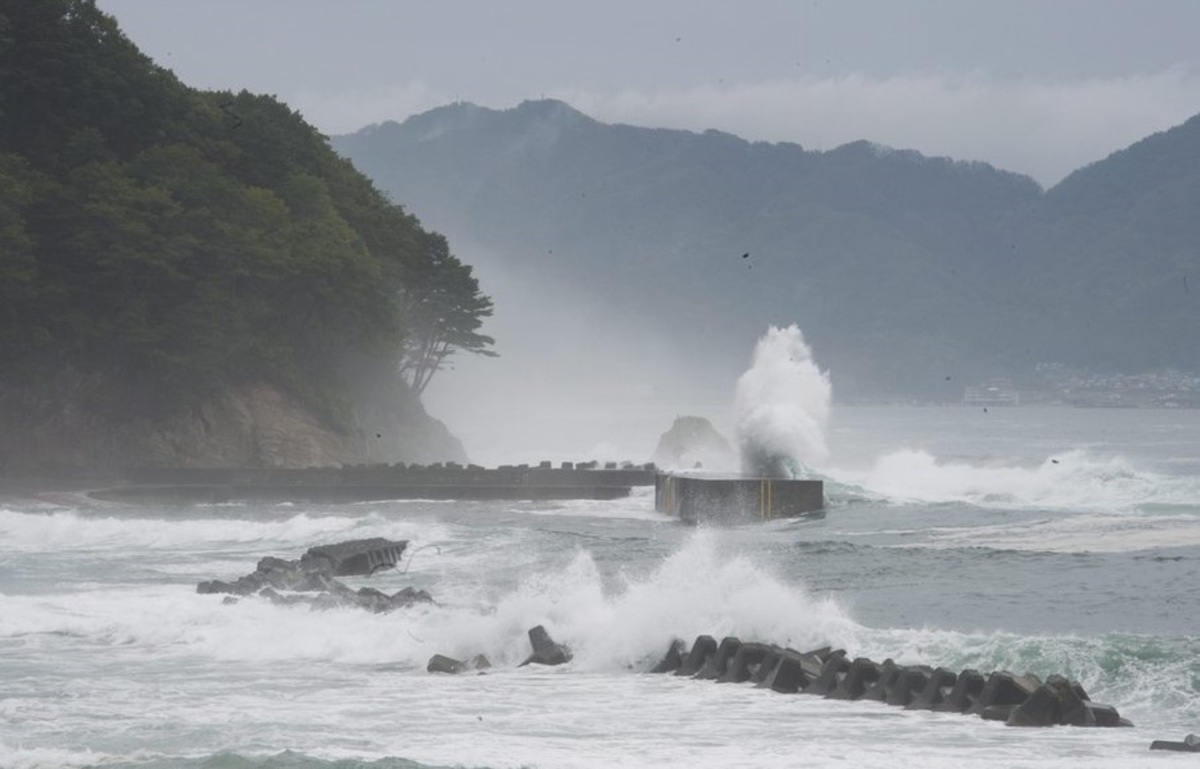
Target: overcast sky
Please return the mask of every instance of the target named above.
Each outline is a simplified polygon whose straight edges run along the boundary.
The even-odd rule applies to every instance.
[[[274,93],[326,134],[347,133],[377,121],[396,120],[458,99],[503,109],[527,99],[558,97],[601,121],[700,130],[714,128],[757,140],[797,142],[810,149],[828,149],[859,139],[961,159],[983,160],[1052,185],[1069,172],[1157,131],[1177,125],[1200,110],[1200,0],[823,0],[791,3],[784,0],[608,0],[587,3],[555,0],[97,0],[144,52],[194,87]]]

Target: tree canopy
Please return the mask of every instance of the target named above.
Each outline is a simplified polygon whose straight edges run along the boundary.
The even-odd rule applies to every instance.
[[[339,363],[347,353],[365,353],[390,361],[395,371],[420,372],[411,382],[418,391],[454,349],[489,354],[493,340],[477,332],[492,307],[468,268],[452,255],[443,237],[423,229],[416,218],[388,200],[297,113],[271,96],[193,90],[141,54],[92,0],[0,0],[0,381],[10,387],[68,369],[98,384],[97,394],[126,410],[151,411],[180,407],[229,383],[266,380],[318,401],[337,395]]]
[[[410,326],[400,370],[412,388],[419,393],[423,392],[433,376],[456,350],[489,356],[496,355],[489,349],[495,340],[478,332],[484,319],[492,314],[492,301],[479,293],[477,280],[472,274],[472,268],[462,263],[450,253],[445,237],[431,232],[423,238],[426,258],[419,269],[413,271],[401,293],[403,314]]]

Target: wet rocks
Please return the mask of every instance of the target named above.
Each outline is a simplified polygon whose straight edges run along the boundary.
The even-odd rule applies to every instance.
[[[380,570],[394,568],[399,562],[408,544],[408,540],[392,541],[382,538],[372,538],[349,541],[330,545],[312,547],[300,558],[300,567],[306,571],[327,573],[336,576],[370,575]]]
[[[828,694],[829,698],[852,700],[862,697],[868,687],[878,681],[882,673],[882,668],[880,664],[866,658],[856,658],[850,665],[834,690]]]
[[[717,679],[718,683],[740,683],[749,681],[755,671],[757,671],[770,652],[770,648],[767,644],[755,643],[745,643],[740,646],[728,663],[723,674]]]
[[[1200,735],[1192,734],[1187,734],[1183,741],[1178,741],[1156,740],[1151,743],[1150,750],[1160,750],[1182,752],[1200,752]]]
[[[571,660],[572,656],[567,647],[554,641],[542,625],[538,625],[528,631],[529,638],[534,652],[523,662],[518,667],[522,667],[531,664],[552,665],[561,665]]]
[[[989,675],[984,686],[974,704],[965,712],[979,715],[996,720],[1005,720],[994,717],[1004,708],[1010,709],[1025,701],[1042,682],[1034,675],[1017,676],[1007,671],[997,671]],[[990,714],[984,713],[990,709]]]
[[[957,682],[958,674],[948,669],[939,667],[931,672],[924,688],[906,705],[906,709],[915,709],[932,710],[942,703],[953,690]]]
[[[939,712],[945,712],[964,713],[975,704],[983,690],[986,680],[982,673],[974,669],[966,669],[959,673],[952,689],[940,702],[933,706],[933,710]]]
[[[727,637],[722,640],[715,653],[709,656],[705,664],[693,677],[706,680],[717,680],[724,674],[729,662],[736,654],[741,645],[740,639],[733,637]]]
[[[338,580],[336,576],[370,575],[380,570],[396,566],[408,544],[407,540],[393,541],[380,538],[355,540],[310,548],[299,560],[286,560],[271,556],[260,559],[254,571],[232,582],[215,580],[198,583],[197,594],[257,595],[279,605],[305,605],[319,609],[351,606],[377,613],[387,612],[421,603],[432,603],[433,599],[427,592],[408,587],[390,595],[369,587],[354,590]]]
[[[696,638],[691,650],[687,655],[682,666],[675,671],[676,676],[694,676],[704,667],[710,657],[716,653],[718,645],[714,637],[707,635],[702,635]]]
[[[808,687],[820,673],[822,665],[820,658],[811,653],[806,655],[791,649],[782,649],[775,654],[773,660],[764,663],[764,667],[770,664],[770,669],[758,684],[759,688],[767,688],[780,693],[795,693]]]
[[[536,664],[552,666],[564,664],[573,658],[568,647],[553,640],[544,626],[538,625],[528,630],[529,638],[534,652],[517,667],[522,667],[532,664]],[[471,671],[481,672],[492,666],[486,655],[479,654],[466,661],[460,660],[441,654],[435,654],[429,659],[426,670],[431,673],[456,674]],[[673,642],[672,649],[676,646]]]
[[[456,674],[473,671],[479,673],[491,667],[491,663],[485,655],[481,654],[476,655],[468,660],[459,660],[436,653],[429,661],[427,665],[427,672],[436,673]]]
[[[899,669],[898,674],[892,686],[888,689],[885,701],[888,705],[906,707],[912,702],[916,694],[928,685],[932,671],[926,666],[908,666]]]
[[[880,675],[873,684],[866,688],[860,699],[871,701],[886,702],[890,692],[901,672],[901,668],[889,657],[880,666]]]
[[[1127,725],[1111,706],[1093,703],[1080,685],[1061,676],[1055,675],[1050,677],[1023,702],[1013,708],[1005,722],[1012,726],[1037,726],[1060,725],[1087,726],[1116,726]]]
[[[912,710],[929,710],[978,715],[985,719],[1002,721],[1011,726],[1131,726],[1112,706],[1092,702],[1080,683],[1055,674],[1044,682],[1032,674],[1018,675],[1002,670],[986,675],[975,669],[959,671],[922,665],[899,665],[889,658],[881,664],[862,657],[849,661],[846,652],[825,647],[807,652],[726,636],[719,645],[712,636],[700,635],[689,651],[675,638],[663,658],[651,670],[722,682],[753,682],[756,686],[787,694],[800,693],[845,700],[873,700]],[[1196,747],[1158,741],[1155,749],[1200,751],[1200,738],[1191,737]]]
[[[822,669],[819,675],[809,686],[804,689],[805,693],[823,696],[830,696],[836,690],[842,679],[851,667],[851,663],[846,660],[846,652],[842,650],[836,650],[828,655],[823,661]]]
[[[686,642],[682,639],[677,638],[672,640],[670,645],[666,653],[662,659],[650,672],[655,673],[662,673],[673,672],[682,667],[684,661],[683,657],[683,653],[686,649]]]

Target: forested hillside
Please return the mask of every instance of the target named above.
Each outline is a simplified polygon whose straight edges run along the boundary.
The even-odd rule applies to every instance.
[[[1169,367],[1200,372],[1200,115],[1179,126],[1144,139],[1096,163],[1076,171],[1047,192],[1025,228],[1023,287],[1045,309],[1040,328],[1030,329],[1029,337],[1039,340],[1043,357],[1073,362],[1091,369],[1136,371]]]
[[[360,458],[462,457],[461,446],[423,413],[415,394],[448,355],[459,349],[486,353],[492,341],[478,330],[492,308],[469,268],[451,254],[444,238],[383,196],[296,113],[270,96],[196,91],[146,58],[90,0],[3,0],[0,4],[0,424],[9,463],[295,463]],[[274,432],[285,445],[292,438],[281,425],[265,424],[282,410],[311,433],[308,446],[222,445]]]
[[[768,323],[799,323],[842,397],[959,399],[966,384],[994,377],[1030,379],[1045,362],[1118,372],[1170,367],[1200,370],[1196,320],[1200,307],[1200,276],[1185,277],[1199,258],[1200,120],[1195,120],[1078,172],[1047,193],[1031,179],[978,163],[926,157],[858,141],[824,153],[789,144],[752,143],[718,132],[697,133],[602,124],[559,102],[542,100],[499,111],[459,103],[334,139],[334,145],[393,195],[457,241],[486,243],[506,270],[528,269],[602,295],[619,317],[639,317],[644,333],[689,342],[677,346],[726,378],[745,362],[746,351]]]

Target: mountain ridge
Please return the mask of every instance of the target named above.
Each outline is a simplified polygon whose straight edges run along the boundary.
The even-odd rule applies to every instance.
[[[1200,199],[1200,167],[1180,159],[1200,137],[1200,117],[1140,141],[1043,189],[1034,179],[978,161],[933,157],[858,140],[822,152],[787,143],[753,142],[722,132],[638,127],[598,122],[560,101],[535,101],[502,111],[459,103],[331,139],[332,144],[394,197],[458,241],[488,244],[505,269],[558,277],[621,313],[632,313],[667,339],[711,321],[709,339],[726,362],[769,323],[797,322],[850,396],[952,399],[962,379],[1033,378],[1040,363],[1122,371],[1172,366],[1200,370],[1200,350],[1189,339],[1167,339],[1169,329],[1189,328],[1199,309],[1155,302],[1156,288],[1131,258],[1128,244],[1152,237],[1163,246],[1145,261],[1186,270],[1200,252],[1200,225],[1191,225],[1188,201]],[[772,271],[770,279],[751,286],[746,268]],[[1122,205],[1119,196],[1140,190],[1140,206]]]
[[[966,300],[938,288],[952,267],[948,253],[984,248],[998,252],[996,222],[1022,215],[1042,192],[1034,180],[981,163],[937,159],[856,140],[829,151],[809,151],[797,144],[752,142],[717,131],[696,132],[604,124],[558,102],[527,102],[506,111],[457,104],[330,141],[401,203],[459,242],[480,242],[505,254],[505,268],[560,276],[611,303],[615,312],[656,317],[646,324],[669,338],[703,326],[716,314],[728,319],[710,334],[724,361],[737,359],[768,323],[798,322],[834,370],[863,383],[894,342],[891,321],[844,308],[879,304],[890,288],[913,298],[896,308],[899,316],[938,315]],[[961,368],[961,343],[938,333],[939,360],[906,367],[904,387],[943,381],[928,368]],[[775,280],[749,290],[738,256],[753,253],[751,268],[774,270]],[[960,206],[964,184],[988,205]],[[644,287],[674,284],[668,295]],[[920,212],[938,208],[934,221]]]

